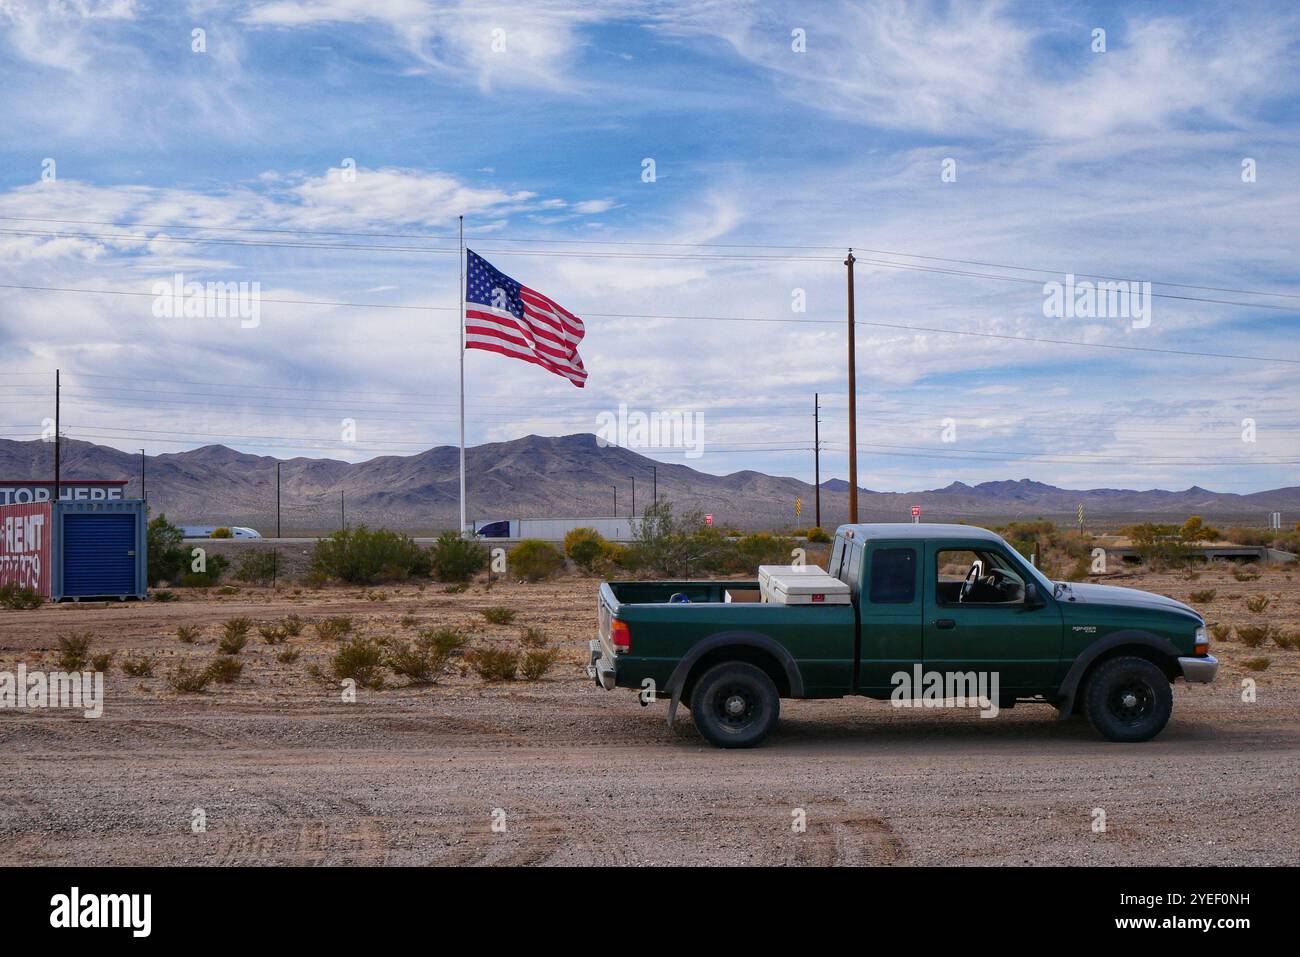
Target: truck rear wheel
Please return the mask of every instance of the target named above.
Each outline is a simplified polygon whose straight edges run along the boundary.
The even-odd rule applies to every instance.
[[[1085,691],[1085,711],[1095,730],[1109,740],[1120,742],[1142,742],[1154,737],[1166,726],[1172,711],[1172,692],[1169,680],[1159,667],[1144,658],[1125,656],[1103,662],[1089,677]]]
[[[778,691],[770,676],[760,668],[752,664],[734,661],[721,663],[711,668],[695,683],[690,700],[690,712],[700,732],[712,745],[723,748],[748,748],[760,744],[777,723],[780,708]]]

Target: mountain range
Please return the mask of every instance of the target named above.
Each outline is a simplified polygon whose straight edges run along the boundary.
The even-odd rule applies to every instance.
[[[456,526],[458,508],[458,447],[441,446],[408,456],[383,456],[358,463],[303,457],[280,460],[215,445],[145,457],[145,488],[153,513],[163,512],[176,523],[248,525],[275,534],[276,464],[280,464],[281,523],[284,535],[328,531],[344,520],[425,532]],[[470,518],[603,517],[618,514],[640,513],[651,500],[653,486],[680,511],[697,509],[713,514],[716,524],[749,529],[806,526],[814,522],[814,488],[809,482],[747,470],[717,476],[682,465],[657,462],[626,448],[600,445],[591,433],[555,437],[529,436],[466,450]],[[1072,490],[1023,479],[967,484],[956,480],[942,488],[902,493],[859,490],[859,516],[862,521],[910,521],[910,507],[920,506],[925,521],[1051,519],[1072,524],[1078,504],[1084,504],[1086,519],[1113,523],[1149,519],[1169,521],[1200,513],[1207,521],[1264,524],[1270,511],[1282,511],[1288,526],[1300,509],[1300,486],[1237,495],[1194,486],[1180,491],[1107,488]],[[126,479],[126,496],[139,497],[141,456],[104,446],[65,438],[62,455],[62,479]],[[0,480],[52,479],[52,447],[48,442],[0,440]],[[821,485],[822,526],[833,527],[847,519],[847,482],[832,478]],[[795,518],[795,499],[802,501],[802,514]]]

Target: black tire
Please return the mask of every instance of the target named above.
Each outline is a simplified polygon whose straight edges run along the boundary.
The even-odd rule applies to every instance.
[[[780,700],[776,686],[768,674],[753,664],[732,661],[712,666],[695,684],[691,694],[690,711],[700,733],[714,746],[722,748],[748,748],[760,744],[775,726],[779,718]]]
[[[1094,729],[1108,740],[1120,742],[1143,742],[1155,737],[1166,725],[1172,713],[1172,691],[1169,680],[1159,667],[1144,658],[1126,656],[1109,660],[1098,666],[1090,676],[1086,685],[1084,703],[1087,716]]]

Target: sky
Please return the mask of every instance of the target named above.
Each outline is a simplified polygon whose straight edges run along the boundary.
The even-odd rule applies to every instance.
[[[458,442],[458,215],[470,249],[584,319],[585,389],[529,364],[474,350],[465,355],[467,443],[593,431],[621,414],[689,424],[629,437],[637,452],[719,474],[748,469],[812,480],[814,394],[821,398],[821,478],[847,477],[847,248],[854,247],[859,484],[895,492],[1022,477],[1072,488],[1206,488],[1241,493],[1300,483],[1300,284],[1294,271],[1300,242],[1300,11],[1289,4],[819,2],[436,3],[424,0],[292,0],[168,3],[133,0],[0,0],[0,437],[48,437],[55,369],[61,370],[64,435],[151,455],[219,443],[257,454],[362,460]],[[185,283],[246,283],[248,314],[165,314],[178,273]],[[1050,304],[1071,277],[1132,281],[1134,296],[1063,311]]]

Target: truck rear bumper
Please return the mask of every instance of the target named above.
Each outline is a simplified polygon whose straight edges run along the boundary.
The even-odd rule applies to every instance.
[[[1211,654],[1203,657],[1179,657],[1178,661],[1184,678],[1189,682],[1204,683],[1212,682],[1216,676],[1219,663]]]
[[[589,663],[586,669],[588,676],[595,680],[596,684],[606,690],[612,690],[616,684],[616,663],[614,657],[607,653],[600,639],[594,639],[589,642]]]

